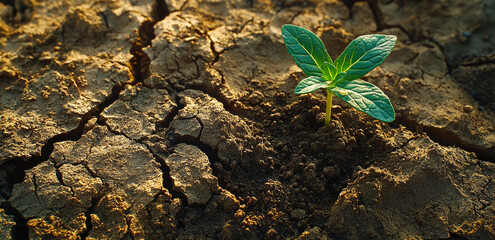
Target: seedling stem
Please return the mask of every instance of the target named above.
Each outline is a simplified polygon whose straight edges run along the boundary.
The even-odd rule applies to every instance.
[[[331,114],[332,104],[332,98],[333,94],[329,91],[331,90],[327,90],[327,95],[326,108],[325,121],[325,125],[328,126],[330,125]]]

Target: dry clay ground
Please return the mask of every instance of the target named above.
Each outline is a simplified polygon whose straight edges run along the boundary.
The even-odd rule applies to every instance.
[[[495,239],[495,117],[495,67],[494,2],[489,0],[381,1],[213,0],[110,0],[17,0],[0,2],[0,239],[412,239]],[[331,126],[323,125],[325,98],[322,91],[298,97],[291,92],[304,75],[287,53],[281,37],[280,27],[288,22],[310,29],[322,38],[334,59],[356,35],[371,33],[396,34],[399,38],[396,48],[383,65],[363,78],[381,87],[391,99],[398,117],[392,124],[379,122],[339,101],[334,105]]]

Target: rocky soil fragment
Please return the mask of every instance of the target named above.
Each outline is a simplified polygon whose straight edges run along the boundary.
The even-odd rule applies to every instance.
[[[101,115],[102,118],[112,131],[121,133],[134,140],[139,140],[146,136],[156,132],[156,125],[161,122],[165,121],[171,117],[173,111],[177,107],[166,90],[156,89],[150,89],[139,85],[133,86],[128,85],[119,95],[119,99],[103,111]]]
[[[49,161],[36,166],[27,173],[24,181],[20,184],[15,185],[13,191],[12,196],[9,200],[15,208],[19,210],[24,218],[29,219],[30,234],[34,236],[49,236],[66,237],[74,239],[77,235],[82,233],[87,229],[85,211],[91,206],[91,202],[96,196],[102,187],[102,182],[100,178],[92,177],[86,168],[81,164],[77,165],[65,164],[57,169],[53,163]]]
[[[187,118],[183,119],[179,118],[171,122],[170,127],[174,130],[174,134],[178,137],[182,139],[199,139],[202,130],[202,126],[200,122],[197,118]]]
[[[448,238],[453,234],[470,239],[489,239],[495,237],[495,232],[493,228],[495,210],[493,193],[495,189],[495,185],[492,180],[495,172],[495,164],[477,160],[474,155],[459,149],[439,146],[426,138],[422,137],[411,141],[404,147],[391,153],[385,160],[358,172],[355,179],[341,192],[337,201],[332,208],[328,224],[329,231],[343,238],[359,238],[363,236],[380,239],[407,238],[435,239]]]
[[[208,156],[197,147],[185,144],[180,144],[174,147],[174,153],[169,156],[165,161],[170,170],[170,176],[173,180],[174,188],[183,193],[187,198],[188,204],[206,204],[213,193],[219,190],[217,177],[213,176]]]
[[[205,69],[208,62],[212,62],[214,58],[213,52],[210,47],[211,41],[201,32],[204,27],[200,17],[192,14],[172,13],[163,20],[159,22],[155,25],[154,30],[156,36],[153,40],[151,46],[143,50],[151,60],[150,67],[150,72],[153,77],[145,81],[151,85],[160,85],[160,81],[164,81],[170,84],[176,88],[187,86],[196,85],[204,85],[206,81],[211,81],[205,75]]]

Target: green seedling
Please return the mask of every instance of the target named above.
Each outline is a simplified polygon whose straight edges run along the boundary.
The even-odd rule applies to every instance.
[[[330,121],[332,102],[332,96],[335,95],[356,109],[384,122],[391,122],[395,120],[395,112],[390,100],[379,88],[372,84],[359,79],[372,70],[381,64],[390,53],[395,45],[398,37],[391,35],[380,35],[376,34],[360,36],[351,42],[337,59],[333,62],[328,53],[320,38],[310,31],[300,27],[292,25],[284,25],[282,28],[282,35],[287,49],[289,53],[294,59],[297,65],[305,74],[307,78],[301,80],[294,90],[295,94],[303,94],[310,93],[318,89],[322,88],[326,89],[327,95],[325,125],[329,125]]]

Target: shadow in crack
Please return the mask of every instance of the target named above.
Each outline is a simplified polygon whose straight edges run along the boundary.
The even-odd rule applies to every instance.
[[[13,240],[20,240],[29,239],[29,233],[27,225],[27,219],[22,216],[22,214],[7,201],[4,201],[0,206],[4,210],[6,214],[13,216],[16,224],[12,227],[12,230],[11,235]]]

